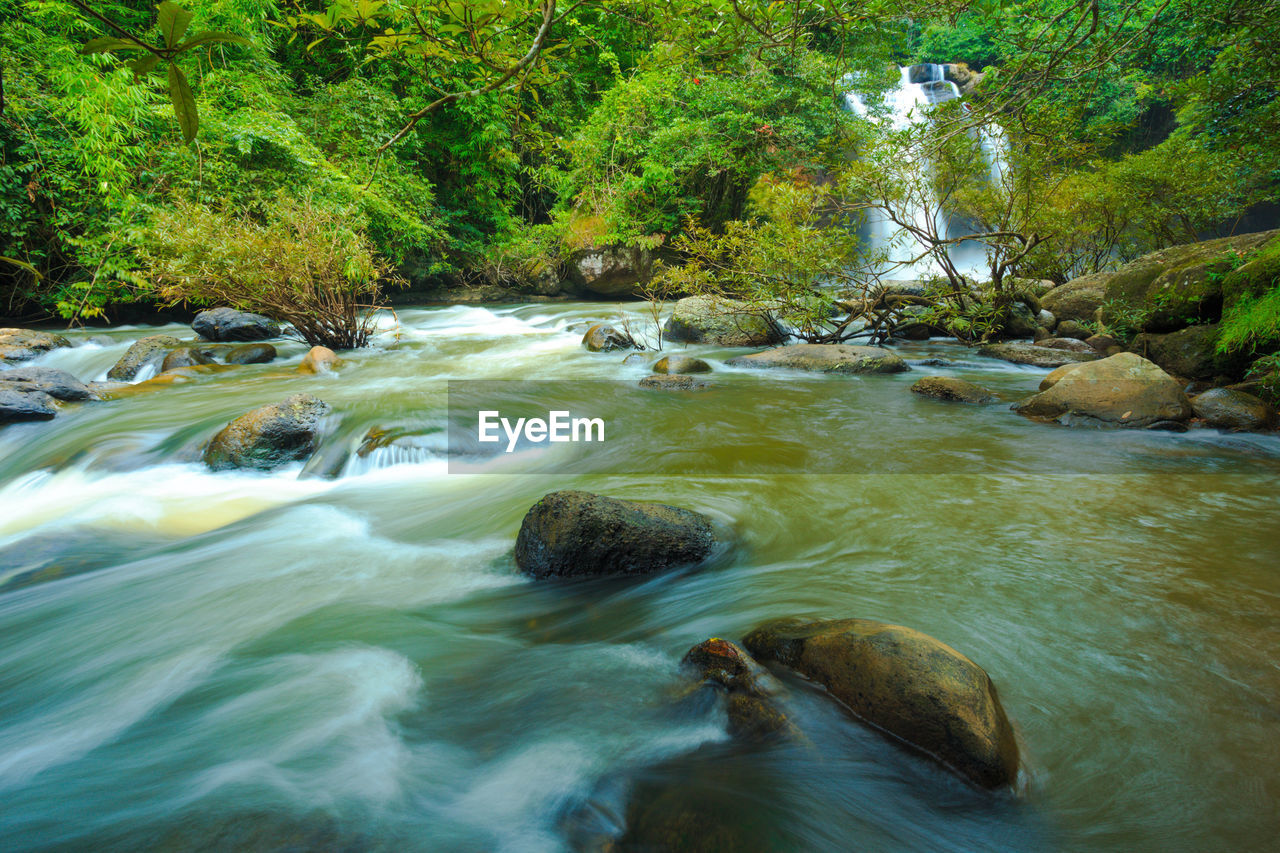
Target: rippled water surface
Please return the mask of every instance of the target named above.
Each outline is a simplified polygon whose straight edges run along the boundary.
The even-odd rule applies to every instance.
[[[1026,422],[1002,404],[973,408],[917,398],[906,389],[931,372],[981,381],[1009,402],[1035,390],[1044,372],[977,357],[953,343],[904,346],[911,374],[816,378],[725,367],[735,350],[689,347],[716,367],[709,392],[592,395],[585,380],[639,380],[654,357],[587,353],[578,345],[586,321],[614,316],[613,306],[579,304],[412,309],[333,375],[296,375],[303,345],[283,345],[282,359],[64,411],[55,421],[0,429],[0,847],[12,850],[595,850],[642,810],[694,803],[749,850],[1267,850],[1280,832],[1280,478],[1280,438],[1073,430]],[[791,615],[871,618],[915,627],[965,652],[990,673],[1026,747],[1027,789],[1022,799],[981,794],[854,723],[807,684],[788,678],[785,702],[806,738],[750,750],[728,743],[722,706],[689,697],[677,663],[691,645],[711,635],[736,638],[764,620]],[[546,491],[570,487],[697,508],[733,533],[734,548],[706,568],[643,579],[537,583],[517,573],[510,552],[524,511]],[[495,460],[482,475],[452,473],[442,438],[449,380],[552,380],[617,427],[605,445]],[[211,473],[198,462],[202,444],[234,415],[304,390],[335,408],[323,460],[270,473]],[[88,331],[38,362],[99,380],[134,338],[179,327]],[[414,433],[414,441],[348,457],[372,427]]]

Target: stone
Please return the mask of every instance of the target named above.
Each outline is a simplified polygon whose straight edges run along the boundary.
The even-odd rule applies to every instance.
[[[1041,392],[1013,405],[1013,410],[1027,417],[1051,420],[1084,418],[1101,424],[1128,427],[1146,427],[1161,421],[1183,422],[1191,417],[1192,407],[1180,384],[1152,362],[1131,353],[1119,354],[1085,364],[1065,365],[1049,374],[1041,383]]]
[[[1042,308],[1038,313],[1037,317],[1037,321],[1042,329],[1052,332],[1056,327],[1058,321],[1053,313]]]
[[[699,391],[709,389],[711,384],[691,375],[679,374],[654,374],[640,380],[639,385],[643,388],[662,390],[683,391]]]
[[[1065,320],[1060,323],[1056,329],[1056,336],[1060,338],[1070,338],[1084,341],[1093,335],[1093,331],[1083,323],[1075,320]]]
[[[581,491],[557,491],[544,496],[525,515],[515,545],[515,563],[525,573],[537,578],[643,574],[701,563],[714,552],[719,540],[708,518],[691,510],[660,504],[617,499]]]
[[[575,254],[568,267],[568,282],[573,290],[584,296],[628,297],[643,295],[642,290],[652,278],[654,259],[652,251],[635,247],[612,245],[590,247]]]
[[[663,328],[664,339],[675,342],[714,344],[724,346],[766,346],[781,343],[785,337],[777,322],[765,312],[754,309],[744,302],[709,296],[696,296],[679,299]]]
[[[931,376],[922,378],[913,384],[910,390],[916,394],[941,400],[980,404],[994,401],[996,399],[989,390],[973,383],[953,377]]]
[[[168,335],[150,335],[139,339],[132,344],[121,359],[111,368],[107,375],[108,380],[129,381],[135,379],[144,368],[151,366],[159,366],[168,352],[182,345],[178,339]]]
[[[236,310],[228,307],[220,307],[200,312],[192,322],[192,329],[206,340],[222,342],[229,341],[255,341],[279,336],[281,332],[279,324],[265,316]]]
[[[33,388],[21,387],[16,383],[12,386],[0,383],[0,425],[16,422],[51,419],[57,415],[57,408],[53,398],[49,395]]]
[[[1239,379],[1247,363],[1245,359],[1218,353],[1216,347],[1219,331],[1217,323],[1191,326],[1168,334],[1144,333],[1135,337],[1130,347],[1132,351],[1152,361],[1173,375],[1192,380],[1209,380],[1222,375]]]
[[[812,621],[792,619],[773,622],[753,630],[742,643],[760,661],[776,661],[821,684],[861,720],[919,749],[980,788],[995,789],[1014,785],[1021,763],[1015,734],[987,672],[964,655],[934,638],[913,629],[862,619]]]
[[[1084,341],[1074,338],[1053,337],[1042,339],[1036,342],[1037,346],[1064,351],[1096,355],[1096,350]]]
[[[1118,339],[1108,334],[1097,334],[1085,339],[1085,343],[1089,344],[1097,353],[1106,356],[1113,355],[1120,351],[1123,351],[1123,347]]]
[[[883,348],[840,344],[798,344],[783,346],[731,359],[727,363],[731,365],[752,368],[782,368],[827,373],[856,374],[895,373],[911,370],[905,361],[895,353]]]
[[[170,352],[165,356],[159,372],[169,372],[177,369],[215,363],[213,359],[199,349],[192,347],[181,347]]]
[[[1068,320],[1083,322],[1092,322],[1098,309],[1106,299],[1107,274],[1103,273],[1080,277],[1054,288],[1040,297],[1042,309],[1050,311],[1060,324]]]
[[[29,360],[56,348],[70,347],[71,343],[63,336],[53,333],[17,328],[0,328],[0,363],[14,363]]]
[[[663,357],[653,365],[652,369],[655,374],[690,374],[711,372],[712,368],[706,361],[692,357],[674,355]]]
[[[299,366],[298,372],[309,374],[318,374],[335,370],[342,362],[334,351],[326,347],[320,346],[314,346],[307,352]]]
[[[40,391],[58,400],[67,401],[79,401],[91,399],[93,395],[88,387],[66,371],[48,367],[22,366],[0,372],[0,383],[12,383],[22,389]],[[5,384],[0,384],[0,389],[4,388]]]
[[[1204,420],[1208,426],[1233,431],[1263,431],[1271,429],[1275,425],[1276,413],[1264,400],[1245,392],[1223,388],[1216,388],[1204,392],[1192,399],[1193,410],[1196,417]]]
[[[611,326],[603,324],[594,324],[585,333],[581,343],[591,352],[600,352],[636,348],[636,344],[631,336]]]
[[[1037,367],[1058,367],[1065,364],[1074,364],[1096,359],[1096,354],[1071,352],[1063,349],[1053,349],[1036,344],[1018,343],[998,343],[983,346],[978,349],[979,354],[1012,362]]]
[[[266,343],[251,343],[232,348],[225,356],[225,364],[244,365],[268,363],[274,361],[278,354],[276,349],[273,345]]]
[[[319,442],[322,418],[330,411],[329,405],[309,394],[295,394],[281,402],[260,407],[235,419],[214,436],[205,450],[204,461],[211,469],[250,468],[268,470],[309,457],[315,450]]]
[[[703,682],[720,688],[727,694],[728,732],[733,737],[750,741],[762,740],[781,733],[794,733],[786,714],[776,706],[773,697],[778,691],[775,679],[740,647],[729,641],[713,637],[693,647],[684,657],[681,666],[697,675]]]

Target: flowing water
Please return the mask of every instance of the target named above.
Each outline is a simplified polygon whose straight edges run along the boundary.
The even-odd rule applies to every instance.
[[[450,380],[544,380],[567,388],[632,387],[654,357],[585,353],[579,342],[585,322],[622,310],[597,304],[416,308],[332,375],[297,375],[302,345],[284,346],[279,363],[231,369],[154,391],[68,408],[55,421],[0,428],[0,849],[11,850],[557,850],[588,846],[620,830],[631,804],[673,793],[683,802],[712,801],[714,820],[750,826],[761,850],[1266,850],[1280,832],[1280,560],[1280,438],[1193,431],[1183,435],[1056,428],[1023,420],[1002,404],[974,408],[915,397],[909,384],[929,372],[978,380],[1010,401],[1034,390],[1044,372],[980,358],[953,342],[904,345],[913,373],[819,378],[725,367],[734,350],[689,347],[716,367],[703,394],[579,392],[616,434],[573,460],[495,458],[482,474],[453,474],[441,434]],[[785,702],[806,738],[748,750],[728,743],[721,704],[688,700],[678,664],[686,649],[711,635],[736,638],[771,617],[867,617],[917,628],[965,652],[990,673],[1025,746],[1024,796],[984,795],[855,723],[808,685],[788,678]],[[517,572],[510,552],[524,511],[546,492],[567,487],[683,505],[711,515],[735,545],[703,568],[631,580],[532,582]],[[267,473],[211,473],[198,462],[201,444],[232,416],[303,390],[335,407],[330,445],[349,450],[371,426],[410,431],[413,440],[357,457],[321,452],[333,477],[302,476],[301,465]],[[76,346],[41,358],[86,380],[101,378],[133,338],[175,328],[76,333]]]

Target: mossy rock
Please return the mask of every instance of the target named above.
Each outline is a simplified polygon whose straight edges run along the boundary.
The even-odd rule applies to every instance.
[[[1262,246],[1252,258],[1236,269],[1225,274],[1222,278],[1221,284],[1224,314],[1228,312],[1244,297],[1258,297],[1280,283],[1280,237],[1276,237]]]

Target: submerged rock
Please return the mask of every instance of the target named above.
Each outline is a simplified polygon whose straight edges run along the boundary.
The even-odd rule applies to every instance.
[[[916,394],[941,400],[980,404],[990,402],[996,399],[989,390],[973,383],[953,377],[932,376],[922,378],[913,384],[910,390]]]
[[[49,420],[56,416],[57,408],[52,397],[44,392],[31,388],[14,387],[5,383],[0,385],[0,424],[24,421],[41,420]]]
[[[160,364],[169,351],[182,345],[178,339],[168,335],[150,335],[139,339],[132,344],[121,359],[111,368],[107,375],[108,379],[122,381],[133,380],[146,367]]]
[[[37,390],[61,401],[80,401],[90,399],[92,394],[88,386],[81,382],[68,372],[54,368],[26,366],[0,371],[0,390],[8,384],[14,385],[8,390]]]
[[[773,703],[772,696],[777,692],[773,677],[736,644],[719,638],[711,638],[695,646],[685,655],[682,665],[706,682],[724,689],[727,693],[728,731],[731,736],[746,740],[762,740],[778,734],[792,733],[793,729],[786,715]]]
[[[744,646],[758,659],[776,661],[819,683],[862,720],[922,750],[979,787],[994,789],[1014,784],[1019,769],[1019,752],[1014,732],[987,673],[967,657],[934,638],[912,629],[863,619],[812,621],[794,619],[777,621],[757,628],[744,639]]]
[[[1038,367],[1057,367],[1067,364],[1074,364],[1094,360],[1098,356],[1092,352],[1073,352],[1062,349],[1054,349],[1037,344],[1017,343],[999,343],[982,346],[978,349],[979,354],[1015,363]]]
[[[723,346],[765,346],[781,343],[785,337],[778,325],[767,313],[751,307],[748,303],[711,296],[695,296],[681,299],[676,303],[672,314],[663,327],[664,338],[676,342],[717,344]]]
[[[213,364],[214,360],[199,348],[193,347],[181,347],[171,351],[165,356],[160,369],[162,373],[182,368],[193,367],[199,365]]]
[[[192,329],[206,340],[219,342],[232,341],[253,341],[276,337],[281,334],[280,326],[274,321],[262,315],[239,311],[228,307],[222,307],[200,312],[192,321]]]
[[[586,332],[582,340],[582,345],[590,352],[602,352],[623,349],[631,349],[636,347],[635,341],[627,334],[611,326],[604,324],[594,324]]]
[[[580,491],[560,491],[547,494],[530,509],[523,520],[515,546],[515,560],[521,570],[535,577],[562,576],[570,577],[621,574],[643,574],[700,562],[712,554],[718,541],[709,519],[698,513],[678,507],[613,498]]]
[[[639,380],[640,387],[651,389],[683,391],[696,391],[705,390],[711,387],[709,383],[694,376],[681,374],[654,374]]]
[[[1210,426],[1222,429],[1238,431],[1262,431],[1270,429],[1275,422],[1275,412],[1265,401],[1246,392],[1224,388],[1216,388],[1204,392],[1191,400],[1195,416],[1202,419]]]
[[[653,365],[652,369],[655,374],[690,374],[711,372],[712,368],[706,361],[698,358],[675,355],[663,357]]]
[[[330,411],[329,405],[309,394],[296,394],[279,403],[263,406],[235,419],[214,436],[205,450],[204,461],[211,469],[252,468],[266,470],[309,457],[318,445],[322,417]]]
[[[318,374],[334,370],[341,364],[341,360],[333,350],[322,346],[314,346],[307,352],[299,366],[298,371],[302,373],[313,374]]]
[[[277,350],[273,345],[265,343],[251,343],[232,348],[226,355],[225,360],[226,364],[243,365],[269,363],[277,358]]]
[[[0,363],[11,363],[29,360],[56,348],[70,347],[71,343],[63,336],[53,333],[17,328],[0,328]]]
[[[1153,363],[1132,353],[1121,353],[1085,364],[1063,366],[1042,380],[1041,392],[1014,405],[1013,410],[1025,416],[1044,419],[1059,419],[1069,416],[1086,418],[1106,424],[1130,427],[1146,427],[1161,421],[1185,422],[1192,414],[1191,405],[1180,384]]]
[[[755,368],[784,368],[817,372],[851,374],[884,373],[895,373],[911,370],[905,361],[895,353],[883,348],[840,344],[798,344],[779,347],[731,359],[727,363],[731,365]]]

